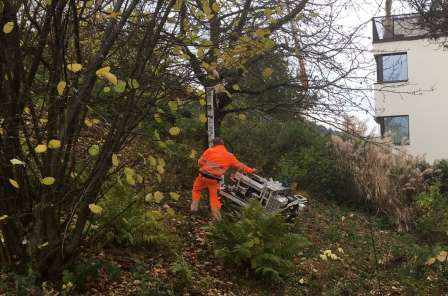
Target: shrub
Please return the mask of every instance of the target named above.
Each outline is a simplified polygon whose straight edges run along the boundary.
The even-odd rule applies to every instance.
[[[237,121],[227,120],[222,130],[227,143],[235,152],[237,156],[259,170],[262,175],[275,177],[285,183],[299,183],[299,190],[304,190],[316,196],[347,199],[348,196],[352,195],[351,190],[353,186],[348,172],[337,166],[328,143],[330,138],[318,128],[310,123],[297,120],[291,120],[287,122],[259,120],[253,119],[249,121]]]
[[[448,238],[448,197],[440,191],[441,186],[439,182],[430,186],[429,190],[419,194],[416,200],[416,206],[418,210],[418,216],[416,220],[416,229],[421,236],[426,239],[433,242],[440,241],[446,241]]]
[[[307,243],[306,239],[296,234],[291,233],[288,224],[284,222],[283,218],[278,215],[266,214],[257,202],[252,202],[248,208],[244,209],[241,219],[235,221],[229,220],[225,220],[213,226],[211,230],[210,237],[214,244],[215,251],[215,255],[219,258],[223,259],[226,264],[255,272],[258,277],[274,280],[280,280],[282,276],[286,275],[292,266],[292,259]]]
[[[150,209],[142,196],[137,195],[126,187],[115,185],[108,193],[105,197],[101,205],[105,209],[102,216],[97,220],[98,224],[93,227],[99,231],[98,235],[103,235],[102,231],[105,231],[106,243],[114,243],[124,246],[141,246],[169,252],[176,249],[178,242],[178,237],[167,225],[166,215],[157,209]]]
[[[185,289],[190,287],[192,283],[193,277],[193,272],[189,263],[185,261],[183,257],[179,256],[173,263],[171,266],[170,270],[173,274],[175,279],[174,285],[174,289],[179,292],[181,292]]]
[[[446,160],[441,160],[435,163],[434,165],[435,177],[436,181],[440,183],[440,188],[441,192],[445,194],[448,193],[448,160],[444,159]]]

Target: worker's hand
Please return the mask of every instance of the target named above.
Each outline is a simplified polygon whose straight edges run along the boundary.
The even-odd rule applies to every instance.
[[[252,174],[256,172],[256,169],[250,168],[246,169],[243,171],[247,174]]]

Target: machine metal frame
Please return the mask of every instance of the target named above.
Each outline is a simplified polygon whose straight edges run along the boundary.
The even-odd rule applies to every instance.
[[[291,194],[291,190],[280,183],[271,179],[267,179],[255,174],[248,175],[240,172],[236,172],[227,180],[221,185],[220,194],[222,196],[239,206],[244,207],[248,206],[251,200],[257,200],[268,213],[279,213],[283,214],[288,218],[295,218],[299,213],[307,204],[307,198],[298,194]]]

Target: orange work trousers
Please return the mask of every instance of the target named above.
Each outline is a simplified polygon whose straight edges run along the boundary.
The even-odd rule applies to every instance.
[[[200,175],[196,177],[196,178],[193,185],[192,195],[192,199],[196,201],[199,201],[201,197],[201,193],[204,189],[208,189],[210,198],[210,205],[212,209],[220,209],[221,207],[221,202],[219,197],[218,196],[219,185],[219,181],[207,178]]]

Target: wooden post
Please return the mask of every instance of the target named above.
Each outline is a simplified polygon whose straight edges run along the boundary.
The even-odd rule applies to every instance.
[[[213,147],[213,141],[215,137],[215,122],[214,101],[214,91],[213,87],[206,87],[207,112],[207,125],[208,141],[209,147]]]

